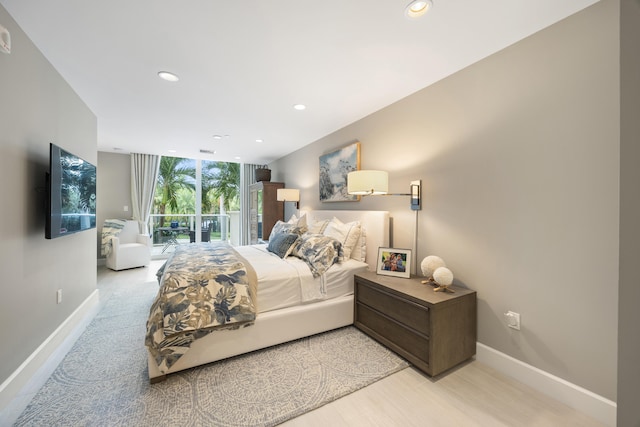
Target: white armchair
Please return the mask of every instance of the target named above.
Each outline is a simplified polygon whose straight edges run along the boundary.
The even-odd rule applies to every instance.
[[[150,236],[139,233],[138,221],[127,220],[123,229],[119,232],[117,236],[111,236],[111,249],[109,253],[106,257],[106,266],[113,270],[122,270],[136,267],[149,266],[151,258],[151,240]]]

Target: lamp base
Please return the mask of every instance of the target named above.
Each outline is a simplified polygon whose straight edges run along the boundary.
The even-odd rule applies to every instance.
[[[449,286],[443,286],[438,284],[433,278],[430,278],[426,280],[421,280],[422,285],[423,284],[428,284],[434,286],[434,292],[444,292],[455,293],[455,290],[451,289],[449,289]]]

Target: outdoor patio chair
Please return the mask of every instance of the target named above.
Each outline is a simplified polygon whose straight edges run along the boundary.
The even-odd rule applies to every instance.
[[[202,229],[201,233],[201,242],[210,242],[211,238],[211,224],[207,227]],[[194,232],[193,230],[189,232],[190,239],[190,243],[195,243],[196,239],[195,230]]]

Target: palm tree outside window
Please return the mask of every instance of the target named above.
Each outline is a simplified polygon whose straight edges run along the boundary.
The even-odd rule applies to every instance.
[[[154,244],[161,244],[171,226],[176,226],[180,233],[184,232],[185,236],[179,235],[177,241],[189,241],[189,230],[198,235],[206,227],[211,227],[211,240],[229,240],[229,227],[228,212],[239,210],[240,182],[240,164],[163,156],[161,159],[154,203]],[[200,203],[196,203],[197,194],[201,194]]]

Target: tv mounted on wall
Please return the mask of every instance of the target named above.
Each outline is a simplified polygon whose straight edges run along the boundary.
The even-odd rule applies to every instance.
[[[47,205],[45,237],[51,239],[97,227],[96,226],[96,166],[65,150],[51,142],[50,147],[50,154],[49,173],[47,173]]]

